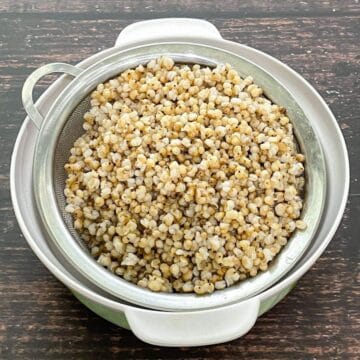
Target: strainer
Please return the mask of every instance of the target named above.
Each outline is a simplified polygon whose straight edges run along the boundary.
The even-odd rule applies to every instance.
[[[167,42],[150,44],[116,52],[84,70],[67,64],[49,64],[35,71],[27,80],[23,89],[23,104],[29,116],[39,129],[33,167],[33,184],[36,203],[44,226],[52,242],[72,265],[94,284],[117,297],[134,304],[161,310],[191,310],[217,307],[250,297],[261,292],[275,283],[292,268],[301,257],[313,239],[321,217],[326,193],[326,167],[320,143],[308,119],[286,88],[264,70],[236,54],[212,46],[182,42]],[[191,294],[172,294],[154,293],[126,281],[104,269],[93,259],[73,227],[71,216],[64,211],[65,203],[63,192],[65,181],[64,165],[68,158],[70,148],[83,131],[82,127],[83,115],[90,107],[89,94],[98,83],[106,81],[125,70],[147,62],[161,55],[171,56],[176,62],[213,65],[228,62],[243,76],[251,75],[257,84],[262,87],[269,98],[276,103],[285,107],[293,124],[298,143],[307,160],[305,165],[306,179],[305,201],[302,216],[308,226],[305,231],[295,232],[289,242],[266,272],[261,273],[255,277],[241,282],[229,288],[201,297]],[[33,87],[42,76],[54,72],[64,72],[75,77],[54,101],[52,106],[44,119],[33,105],[32,96]]]

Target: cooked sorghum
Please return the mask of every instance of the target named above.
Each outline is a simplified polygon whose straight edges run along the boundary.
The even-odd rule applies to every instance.
[[[91,94],[91,110],[84,115],[84,134],[76,140],[65,168],[67,175],[65,194],[67,202],[66,211],[72,214],[75,227],[99,263],[123,278],[151,291],[210,293],[217,289],[222,289],[268,268],[269,264],[280,251],[296,228],[303,229],[307,226],[300,218],[302,203],[301,193],[304,185],[304,156],[298,152],[293,133],[293,129],[285,110],[263,96],[263,92],[250,77],[242,79],[230,65],[220,65],[213,69],[196,65],[175,65],[173,59],[162,57],[127,71],[97,87]]]

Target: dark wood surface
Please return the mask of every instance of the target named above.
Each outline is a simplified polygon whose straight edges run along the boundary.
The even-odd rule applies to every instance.
[[[360,224],[360,145],[359,92],[360,54],[359,48],[360,28],[360,6],[358,0],[326,1],[268,1],[264,0],[244,1],[118,1],[114,0],[32,1],[0,0],[0,300],[0,359],[130,359],[330,359],[360,359],[359,243]],[[166,349],[147,345],[136,339],[129,331],[116,327],[90,312],[76,300],[63,285],[52,276],[29,249],[15,219],[9,193],[9,172],[11,151],[18,131],[25,116],[20,99],[21,86],[28,74],[42,64],[57,61],[75,63],[96,52],[112,46],[117,35],[127,25],[138,20],[172,16],[206,18],[215,24],[225,38],[252,46],[273,55],[292,67],[313,84],[331,107],[343,131],[349,150],[351,166],[351,188],[344,219],[328,249],[288,297],[260,319],[251,332],[242,338],[223,345],[195,348]],[[41,81],[40,90],[45,89],[51,79]]]

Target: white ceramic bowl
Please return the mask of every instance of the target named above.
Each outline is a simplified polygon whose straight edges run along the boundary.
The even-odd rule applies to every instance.
[[[335,119],[322,99],[308,83],[292,70],[272,57],[251,48],[223,40],[213,26],[206,22],[192,19],[163,19],[133,24],[124,30],[117,40],[116,46],[128,47],[138,45],[150,40],[142,37],[144,33],[154,35],[151,41],[182,40],[197,42],[214,46],[219,46],[242,56],[264,68],[289,89],[312,122],[315,129],[320,135],[327,162],[328,188],[325,210],[314,242],[303,257],[290,273],[276,285],[258,295],[234,304],[204,311],[164,312],[144,309],[121,302],[89,283],[57,254],[49,245],[48,240],[41,226],[32,195],[31,178],[33,155],[37,134],[36,127],[27,118],[20,131],[14,150],[11,167],[11,190],[14,207],[20,226],[29,244],[44,264],[89,307],[102,316],[122,326],[129,326],[138,337],[150,343],[171,346],[182,346],[203,345],[227,341],[245,334],[253,325],[260,314],[268,309],[288,292],[296,281],[305,273],[322,253],[331,239],[341,219],[347,199],[349,180],[348,158],[344,141]],[[67,79],[63,77],[46,91],[38,102],[38,107],[43,113],[47,111],[52,100],[66,84]],[[110,54],[113,50],[109,49],[82,62],[79,66],[86,67],[97,60]],[[194,27],[198,29],[196,38]]]

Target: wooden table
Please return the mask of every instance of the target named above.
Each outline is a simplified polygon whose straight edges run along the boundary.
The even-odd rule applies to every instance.
[[[0,359],[130,359],[176,359],[360,359],[359,289],[360,179],[360,150],[359,87],[360,57],[359,44],[360,6],[358,0],[326,1],[249,1],[154,1],[79,0],[65,1],[28,0],[24,1],[0,0],[0,271]],[[74,64],[94,53],[112,46],[117,35],[126,25],[139,20],[173,16],[205,18],[214,23],[224,37],[262,50],[278,58],[298,71],[320,92],[332,109],[343,131],[348,145],[352,170],[351,190],[344,219],[328,249],[287,298],[259,320],[251,332],[244,337],[227,344],[197,348],[166,349],[147,345],[136,339],[131,332],[117,327],[96,316],[79,303],[60,282],[55,279],[32,253],[19,229],[13,212],[9,191],[9,171],[11,151],[18,131],[25,116],[20,97],[21,87],[27,75],[33,70],[46,63],[60,61]],[[41,82],[40,90],[45,89],[53,78]]]

